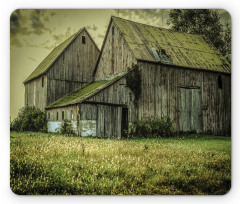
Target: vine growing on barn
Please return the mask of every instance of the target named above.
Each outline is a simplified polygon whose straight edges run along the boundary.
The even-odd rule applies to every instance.
[[[134,94],[135,98],[134,96],[134,104],[137,108],[138,107],[138,103],[142,92],[141,85],[142,78],[141,77],[141,73],[139,69],[139,67],[138,65],[134,65],[132,70],[129,73],[126,78],[126,84]]]

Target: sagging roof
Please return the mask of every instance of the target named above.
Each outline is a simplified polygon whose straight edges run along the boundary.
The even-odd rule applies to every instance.
[[[85,28],[81,28],[78,32],[75,33],[66,40],[53,49],[50,53],[38,66],[30,75],[23,83],[25,83],[33,79],[38,77],[46,72],[48,69],[56,60],[61,54],[68,46]]]
[[[127,71],[118,75],[113,78],[111,77],[110,79],[106,80],[96,81],[89,84],[82,88],[77,90],[72,93],[65,96],[54,102],[46,107],[45,109],[57,108],[80,103],[92,96],[96,94],[107,87],[114,83],[123,77],[129,72]]]
[[[216,48],[206,42],[203,37],[199,35],[177,32],[171,30],[148,25],[143,24],[127,20],[117,17],[112,16],[112,20],[115,22],[122,33],[129,47],[132,51],[137,60],[140,60],[154,62],[158,61],[164,64],[172,64],[177,66],[202,69],[227,73],[231,73],[231,67],[228,62]],[[154,55],[153,47],[157,52],[160,57],[156,59]]]

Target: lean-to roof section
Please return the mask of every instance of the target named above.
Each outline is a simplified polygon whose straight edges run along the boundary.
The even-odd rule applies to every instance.
[[[117,81],[126,75],[127,75],[128,71],[126,71],[118,75],[113,78],[112,77],[109,79],[98,81],[93,82],[78,90],[63,97],[49,105],[45,108],[48,109],[62,107],[66,106],[80,103],[92,96],[96,94],[104,89]]]

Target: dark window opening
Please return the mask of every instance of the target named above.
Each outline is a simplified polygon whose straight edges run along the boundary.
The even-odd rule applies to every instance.
[[[112,27],[112,35],[114,35],[114,27]]]
[[[42,87],[44,87],[44,77],[42,77]]]
[[[64,111],[62,111],[62,120],[64,120]]]
[[[122,115],[121,128],[122,126],[121,133],[122,137],[125,138],[127,137],[127,133],[126,132],[128,129],[128,108],[122,108]]]
[[[58,113],[57,111],[56,120],[58,120]]]
[[[71,120],[73,120],[73,110],[71,110],[70,115]]]
[[[218,77],[218,88],[221,89],[222,89],[222,76],[220,74]]]
[[[165,55],[167,55],[166,52],[166,50],[165,49],[161,49],[161,51],[159,51]]]
[[[50,113],[48,113],[48,121],[50,118]]]
[[[82,44],[86,44],[86,40],[85,36],[82,36]]]

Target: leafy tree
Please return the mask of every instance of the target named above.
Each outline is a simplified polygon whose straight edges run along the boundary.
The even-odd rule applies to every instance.
[[[229,24],[227,23],[225,27],[226,27],[224,34],[224,42],[227,42],[225,43],[225,47],[224,51],[225,51],[224,55],[229,62],[231,63],[231,28]]]
[[[47,124],[46,113],[35,107],[25,107],[21,109],[20,110],[16,119],[13,120],[10,125],[10,130],[19,131],[33,131],[37,132],[38,131],[47,132]]]
[[[201,35],[207,42],[215,46],[227,59],[230,63],[230,58],[226,56],[231,56],[231,36],[229,33],[230,27],[227,28],[228,32],[227,31],[225,35],[223,26],[220,22],[220,18],[218,12],[214,10],[206,9],[174,9],[169,11],[169,17],[167,23],[173,30],[178,31]],[[230,47],[229,45],[230,42]]]

